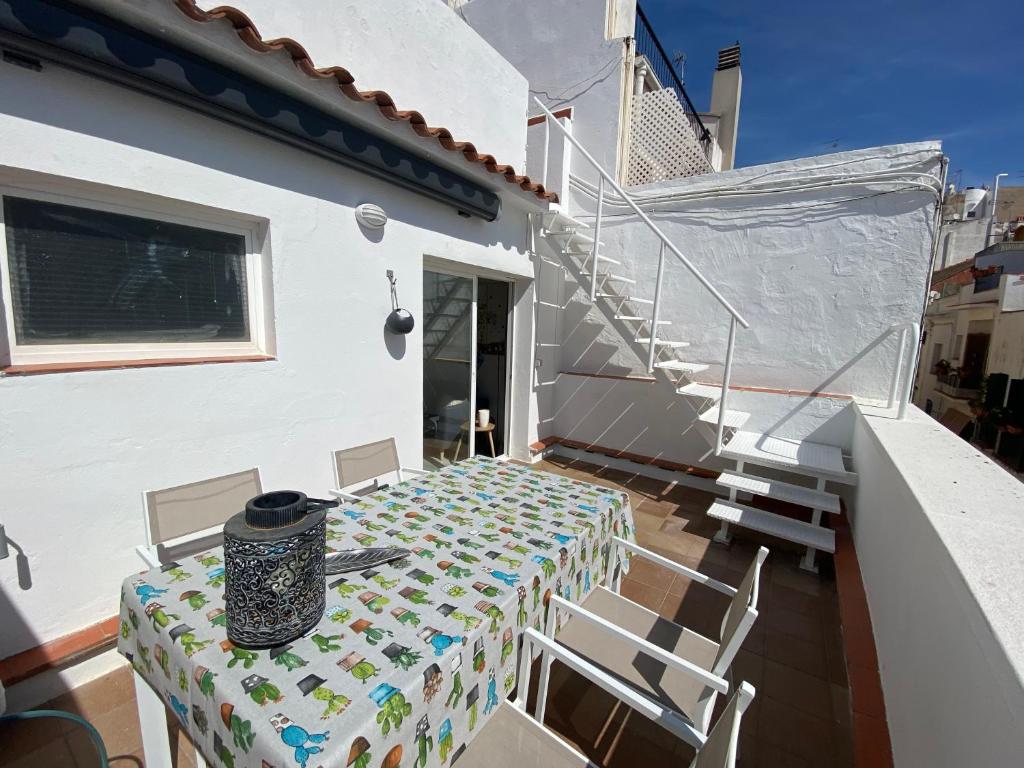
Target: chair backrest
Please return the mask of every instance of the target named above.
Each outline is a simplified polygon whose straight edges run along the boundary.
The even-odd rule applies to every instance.
[[[691,762],[690,768],[734,768],[737,755],[737,748],[740,726],[743,715],[755,695],[754,688],[744,681],[736,690],[709,734],[707,740]]]
[[[146,520],[148,535],[148,544],[152,546],[207,529],[222,523],[236,513],[243,510],[248,500],[262,493],[262,486],[258,467],[239,472],[160,490],[145,492]]]
[[[343,489],[365,481],[373,480],[392,472],[398,472],[400,467],[396,444],[394,438],[387,439],[334,452],[336,474],[339,488]]]
[[[678,736],[678,732],[668,724],[675,719],[681,723],[686,719],[662,702],[651,698],[647,693],[612,676],[608,672],[554,640],[528,627],[524,634],[517,684],[517,697],[511,705],[526,713],[526,700],[530,687],[531,669],[536,650],[541,652],[540,664],[541,672],[536,694],[535,721],[544,723],[548,693],[550,661],[557,660],[616,698],[630,708]],[[744,681],[739,686],[706,740],[690,724],[689,731],[704,741],[690,768],[734,768],[736,757],[740,722],[755,693],[753,687]]]
[[[762,546],[758,550],[741,583],[731,601],[722,624],[719,648],[713,668],[714,674],[723,674],[728,668],[733,658],[744,640],[757,614],[757,603],[759,592],[759,580],[761,568],[768,554],[768,549]]]

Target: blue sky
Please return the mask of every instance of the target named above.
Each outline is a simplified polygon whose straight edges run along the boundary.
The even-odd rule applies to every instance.
[[[861,0],[857,2],[722,0],[645,0],[641,3],[669,55],[686,52],[686,89],[698,110],[707,109],[717,50],[739,40],[742,47],[743,87],[737,165],[748,165],[877,145],[941,138],[953,172],[962,169],[962,185],[990,184],[997,171],[1011,174],[1000,183],[1024,186],[1024,45],[1019,38],[1021,2],[937,2]]]

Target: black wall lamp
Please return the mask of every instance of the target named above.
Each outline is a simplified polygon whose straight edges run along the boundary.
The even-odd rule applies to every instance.
[[[392,310],[386,320],[386,328],[392,333],[404,335],[410,333],[414,327],[414,319],[411,313],[407,310],[399,307],[397,298],[396,285],[397,279],[395,278],[393,270],[387,270],[387,277],[390,283]]]

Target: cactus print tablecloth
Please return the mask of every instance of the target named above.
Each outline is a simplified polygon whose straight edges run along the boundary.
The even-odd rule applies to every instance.
[[[519,639],[526,626],[543,627],[546,598],[554,592],[577,602],[605,577],[612,533],[633,539],[632,517],[627,494],[520,466],[475,458],[385,489],[328,512],[327,549],[393,545],[411,549],[411,557],[362,572],[327,577],[327,611],[314,632],[286,646],[254,652],[235,647],[226,639],[222,552],[220,547],[127,579],[122,588],[120,651],[165,701],[213,766],[300,768],[421,768],[448,765],[515,685]]]

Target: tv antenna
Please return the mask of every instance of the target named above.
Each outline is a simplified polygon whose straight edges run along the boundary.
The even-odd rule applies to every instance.
[[[680,80],[685,86],[685,63],[687,59],[687,53],[679,51],[674,54],[672,61],[678,70]]]

